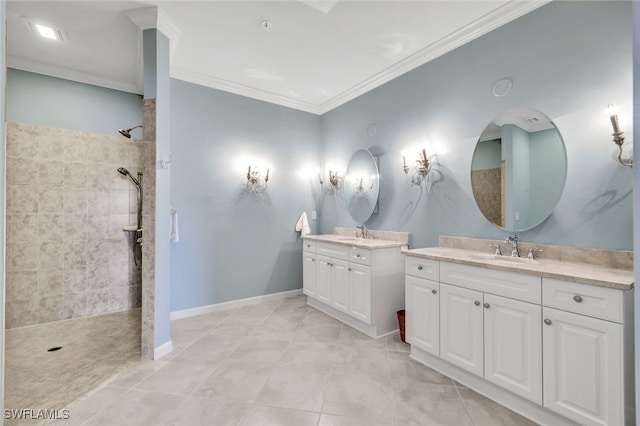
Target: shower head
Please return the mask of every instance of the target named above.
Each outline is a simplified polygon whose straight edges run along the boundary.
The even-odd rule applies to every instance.
[[[129,176],[129,177],[138,188],[140,187],[140,182],[132,176],[130,172],[125,168],[123,167],[121,167],[116,170],[122,175],[125,176]],[[139,173],[139,177],[141,177],[141,173]]]
[[[131,138],[131,134],[130,132],[134,129],[139,127],[141,128],[144,126],[142,125],[136,125],[136,126],[126,129],[118,129],[118,132],[122,135],[127,138]]]

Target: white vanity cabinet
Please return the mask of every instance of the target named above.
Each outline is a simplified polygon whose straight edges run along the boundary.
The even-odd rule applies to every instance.
[[[441,358],[451,363],[536,403],[542,403],[541,306],[528,301],[540,301],[540,278],[450,263],[441,263],[440,301],[441,347]],[[499,291],[511,283],[514,287],[504,292]],[[498,296],[502,293],[508,293],[512,298]]]
[[[625,345],[623,319],[622,315],[624,311],[622,294],[620,290],[559,281],[544,278],[544,304],[554,307],[544,307],[543,347],[544,363],[544,406],[583,425],[622,425],[624,418],[624,351],[633,352],[633,348]]]
[[[406,256],[405,267],[407,339],[411,346],[411,357],[449,376],[541,424],[618,426],[634,424],[633,379],[632,295],[630,291],[547,278],[539,275],[487,268],[466,264]]]
[[[316,297],[316,282],[317,260],[315,250],[315,242],[305,242],[303,248],[303,293],[311,297]]]
[[[307,247],[305,242],[303,260],[303,290],[308,297],[308,304],[334,317],[372,337],[379,337],[398,330],[397,311],[404,308],[404,284],[402,246],[375,248],[369,249],[350,245],[316,241],[312,247]],[[313,267],[304,268],[308,264],[315,264],[315,275],[312,276]],[[315,256],[316,261],[307,261],[307,257]],[[315,290],[309,291],[313,286]]]

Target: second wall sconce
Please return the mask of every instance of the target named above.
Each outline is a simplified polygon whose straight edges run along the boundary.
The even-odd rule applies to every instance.
[[[326,184],[321,174],[319,168],[317,173],[320,185],[324,193],[328,195],[334,195],[342,188],[343,184],[343,177],[339,176],[339,172],[337,171],[328,170],[328,177],[326,180]]]
[[[428,175],[431,170],[431,165],[426,154],[425,149],[422,149],[415,161],[415,165],[408,167],[406,157],[407,153],[404,151],[402,152],[403,160],[403,169],[405,173],[407,184],[411,186],[421,186],[423,182],[425,182]]]
[[[270,169],[271,168],[268,164],[266,167],[266,173],[263,175],[259,169],[255,166],[248,165],[248,170],[246,176],[246,189],[251,192],[260,193],[265,192],[267,189],[269,179]]]
[[[614,133],[612,134],[614,143],[619,147],[618,161],[623,165],[629,167],[633,167],[633,157],[627,158],[622,158],[623,151],[622,146],[625,141],[624,133],[620,129],[618,121],[618,118],[612,103],[608,103],[607,112],[610,118]]]

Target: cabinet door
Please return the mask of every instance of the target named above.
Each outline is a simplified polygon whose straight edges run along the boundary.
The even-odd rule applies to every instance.
[[[349,285],[350,307],[349,311],[350,315],[367,324],[371,324],[371,267],[349,263]]]
[[[623,425],[623,382],[622,325],[606,321],[549,308],[543,308],[543,342],[544,346],[543,357],[544,406],[582,425]]]
[[[441,358],[451,363],[482,377],[484,366],[483,359],[483,294],[480,292],[440,283],[440,350]]]
[[[439,338],[440,340],[439,327],[440,320],[439,313],[439,283],[428,280],[410,276],[406,276],[406,300],[405,304],[406,308],[406,341],[412,345],[436,356],[440,356]]]
[[[303,291],[307,296],[316,298],[316,257],[315,253],[303,252]]]
[[[330,262],[331,286],[331,306],[343,312],[348,312],[349,302],[348,282],[349,278],[346,261],[331,258]]]
[[[330,303],[330,282],[331,278],[330,269],[330,261],[331,259],[325,256],[317,256],[317,262],[316,269],[317,267],[316,278],[316,297],[317,299],[326,303]]]
[[[484,294],[484,341],[485,379],[513,392],[538,404],[542,404],[542,306],[488,294]]]

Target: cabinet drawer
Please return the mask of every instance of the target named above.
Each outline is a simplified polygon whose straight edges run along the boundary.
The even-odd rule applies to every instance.
[[[311,240],[303,240],[303,249],[304,251],[315,252],[316,250],[316,242]]]
[[[405,274],[438,282],[439,280],[439,266],[440,262],[436,260],[427,259],[409,256],[405,256]]]
[[[371,266],[371,261],[372,251],[368,249],[364,249],[355,247],[351,247],[349,251],[349,258],[350,262],[362,264]]]
[[[316,250],[317,254],[345,260],[349,260],[349,246],[336,244],[323,243],[319,242],[316,246]]]
[[[547,278],[543,278],[543,305],[562,310],[620,323],[623,323],[623,292],[620,290],[597,286]]]
[[[440,262],[440,281],[445,283],[528,302],[533,303],[540,304],[542,300],[541,289],[541,277],[506,271],[497,270],[461,264],[444,262]]]

